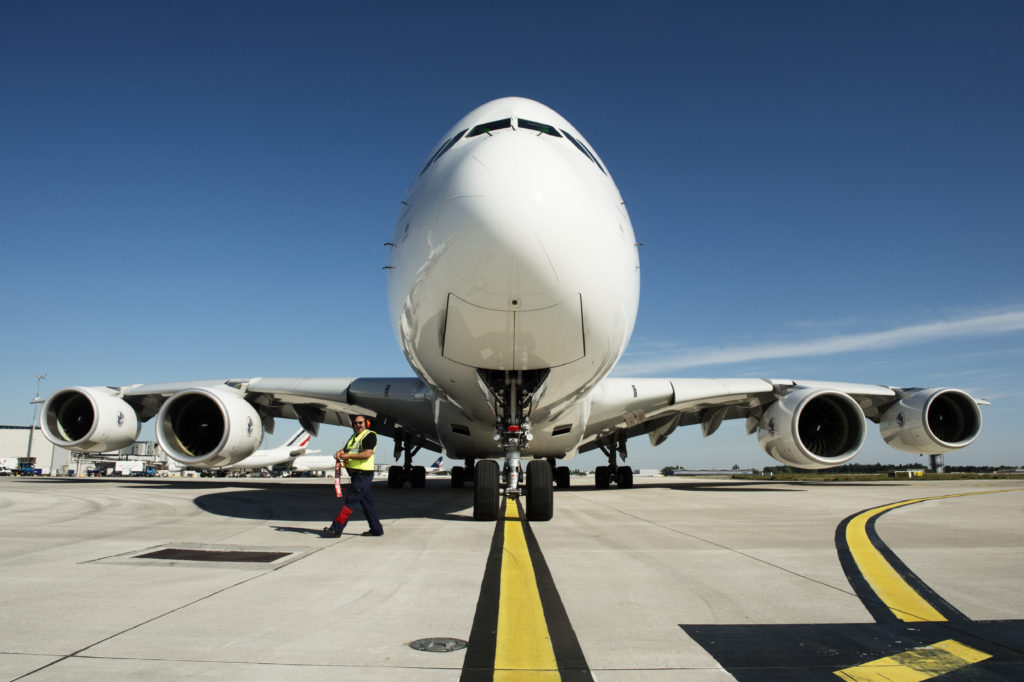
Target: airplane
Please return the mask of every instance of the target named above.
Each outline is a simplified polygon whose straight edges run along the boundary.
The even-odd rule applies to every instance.
[[[266,468],[278,471],[286,471],[294,468],[301,471],[324,470],[334,467],[333,457],[325,456],[331,461],[329,466],[311,468],[312,461],[308,459],[304,460],[300,469],[295,466],[295,462],[301,457],[314,458],[319,450],[307,451],[307,446],[311,437],[305,429],[300,428],[297,432],[290,437],[284,444],[273,449],[259,450],[239,462],[218,468],[201,467],[203,476],[227,476],[230,470],[257,470]],[[168,470],[177,471],[184,469],[183,465],[174,466],[174,463],[169,463]]]
[[[553,109],[530,99],[510,96],[483,104],[458,121],[441,139],[414,178],[399,210],[386,267],[388,308],[394,334],[415,376],[384,378],[247,378],[112,387],[69,387],[55,392],[44,403],[40,421],[44,436],[60,447],[91,452],[118,449],[136,440],[142,422],[154,418],[157,441],[174,460],[195,467],[230,466],[253,454],[278,418],[294,419],[314,436],[320,424],[349,425],[355,414],[373,418],[376,432],[394,439],[397,465],[389,470],[388,485],[422,487],[424,466],[412,467],[412,456],[423,447],[464,463],[452,469],[451,486],[473,483],[473,516],[479,520],[496,520],[502,497],[524,496],[528,520],[543,521],[554,517],[554,488],[569,485],[568,458],[599,449],[609,463],[594,470],[597,488],[632,487],[632,469],[624,465],[628,440],[645,434],[658,446],[679,426],[698,425],[708,437],[727,419],[742,419],[768,455],[785,464],[813,470],[841,465],[853,458],[866,440],[866,419],[878,424],[884,442],[899,450],[936,456],[968,446],[981,433],[983,401],[955,388],[905,388],[877,385],[752,378],[621,378],[608,376],[625,350],[637,317],[640,289],[638,246],[626,207],[606,165],[579,131]]]
[[[291,464],[300,456],[309,456],[320,451],[318,450],[306,452],[311,436],[304,428],[300,428],[297,432],[290,437],[284,444],[273,449],[259,450],[238,462],[224,466],[221,470],[244,469],[281,468],[291,468]],[[333,457],[331,457],[331,468],[333,468]]]
[[[310,454],[306,454],[298,456],[291,460],[289,469],[292,471],[304,472],[315,471],[330,471],[334,469],[335,461],[333,455],[316,455],[311,453],[317,451],[311,451]],[[443,460],[443,456],[439,456],[430,467],[425,469],[425,473],[430,474],[434,474],[444,472],[441,464]]]
[[[289,470],[293,472],[333,471],[335,466],[335,461],[333,455],[323,455],[311,454],[318,451],[311,451],[311,453],[300,455],[291,460]]]

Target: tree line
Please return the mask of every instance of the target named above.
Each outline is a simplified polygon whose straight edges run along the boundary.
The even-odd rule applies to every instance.
[[[923,463],[885,464],[877,463],[851,463],[823,470],[831,474],[874,474],[908,470],[929,469],[928,465]],[[996,473],[1016,470],[1017,467],[1005,465],[993,466],[976,465],[968,466],[960,466],[944,465],[944,471],[948,473]],[[806,473],[807,470],[784,465],[764,467],[762,470],[752,469],[753,474],[795,474]],[[661,469],[662,476],[671,476],[686,469],[680,466],[667,466]],[[735,464],[730,468],[735,471],[741,468]]]

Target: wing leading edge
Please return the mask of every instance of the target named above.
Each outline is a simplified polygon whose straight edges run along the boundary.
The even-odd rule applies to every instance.
[[[857,454],[866,439],[865,419],[879,424],[883,440],[893,448],[920,454],[940,454],[967,446],[977,438],[981,428],[980,405],[989,403],[952,388],[899,388],[879,385],[770,379],[701,379],[697,378],[649,379],[608,378],[601,382],[593,394],[589,427],[579,452],[600,448],[606,451],[614,443],[646,433],[654,446],[662,444],[677,427],[700,424],[705,437],[713,434],[725,419],[745,419],[747,434],[757,433],[760,444],[772,457],[792,466],[815,469],[841,465]]]
[[[137,438],[141,423],[156,417],[156,438],[166,453],[183,464],[204,467],[229,466],[251,455],[261,444],[264,432],[273,434],[275,418],[296,419],[304,429],[316,436],[320,424],[349,426],[355,414],[372,418],[374,431],[389,437],[400,435],[406,441],[439,453],[441,449],[433,423],[433,395],[420,379],[407,378],[251,378],[135,385],[123,387],[71,387],[52,394],[43,406],[41,424],[46,437],[65,448],[98,453],[124,448]]]

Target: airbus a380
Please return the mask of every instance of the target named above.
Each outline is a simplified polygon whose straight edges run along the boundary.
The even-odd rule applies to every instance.
[[[452,485],[473,481],[475,519],[495,520],[502,495],[525,495],[528,519],[549,520],[553,514],[553,487],[569,485],[568,468],[559,464],[581,452],[600,448],[609,462],[595,471],[598,488],[632,486],[632,470],[616,462],[625,459],[627,439],[644,434],[657,446],[680,425],[698,425],[710,436],[725,419],[743,419],[768,455],[786,464],[813,470],[841,465],[855,456],[865,442],[868,419],[879,424],[883,440],[896,449],[922,454],[939,454],[966,447],[982,429],[981,402],[962,390],[760,379],[608,378],[631,336],[637,314],[640,287],[638,249],[628,213],[606,166],[580,132],[552,109],[525,98],[502,98],[480,106],[455,124],[439,142],[409,188],[391,241],[387,277],[388,307],[395,335],[416,376],[407,378],[252,378],[120,387],[69,387],[51,395],[42,409],[41,427],[48,440],[66,448],[97,453],[126,446],[137,438],[141,423],[154,417],[157,441],[174,460],[195,467],[228,466],[254,453],[277,417],[294,419],[315,435],[319,424],[349,425],[354,414],[372,417],[376,432],[392,437],[405,466],[392,468],[388,484],[399,487],[406,478],[422,486],[422,468],[410,465],[421,446],[465,463],[452,469]]]

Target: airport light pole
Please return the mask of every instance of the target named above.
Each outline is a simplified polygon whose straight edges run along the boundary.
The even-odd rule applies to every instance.
[[[33,417],[30,426],[26,459],[31,459],[31,454],[34,431],[36,427],[36,423],[38,407],[41,401],[39,396],[40,382],[48,377],[46,374],[34,375],[37,380],[37,385],[34,399],[31,401],[34,407],[33,412]]]

